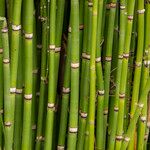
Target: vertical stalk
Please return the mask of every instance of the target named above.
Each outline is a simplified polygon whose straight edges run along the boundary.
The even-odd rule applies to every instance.
[[[92,13],[92,8],[88,6],[88,2],[89,1],[85,0],[84,7],[84,24],[83,41],[82,59],[81,72],[81,76],[80,93],[80,108],[79,125],[79,129],[78,138],[77,149],[82,150],[84,146],[85,135],[87,120],[88,109],[89,93],[89,70],[90,58],[91,40],[91,35]]]
[[[47,34],[47,17],[46,10],[47,12],[46,2],[47,1],[43,0],[40,5],[41,5],[42,10],[41,11],[41,15],[40,13],[42,24],[42,46],[41,63],[41,73],[40,90],[40,95],[38,109],[37,127],[36,140],[36,145],[35,149],[38,150],[42,149],[41,148],[42,143],[43,139],[43,130],[44,122],[43,124],[44,120],[44,111],[46,100],[45,101],[46,97],[46,83],[47,85],[46,70],[47,54],[47,40],[44,39],[47,39],[48,35]]]
[[[67,52],[66,52],[67,54],[65,62],[64,79],[63,83],[62,94],[62,102],[61,106],[60,121],[59,134],[58,139],[58,143],[57,150],[65,149],[66,134],[67,128],[68,111],[69,102],[70,94],[70,71],[71,67],[70,64],[71,44],[71,32],[69,32],[68,35],[68,39]]]
[[[130,120],[129,117],[130,105],[132,93],[133,86],[132,88],[133,80],[134,64],[135,53],[137,41],[137,10],[136,12],[137,1],[135,4],[134,16],[135,15],[133,23],[132,34],[131,39],[130,50],[131,48],[130,53],[128,68],[128,75],[127,80],[126,95],[125,106],[124,121],[125,121],[124,124],[124,131],[126,131]]]
[[[15,110],[15,116],[14,131],[14,148],[15,150],[19,150],[21,149],[21,145],[22,131],[22,124],[23,110],[22,112],[23,108],[23,77],[22,72],[23,74],[22,64],[23,66],[22,61],[23,57],[22,56],[22,51],[19,51],[18,69],[17,84],[16,91],[16,95]],[[21,43],[22,43],[22,39],[21,37],[20,42]],[[22,49],[22,45],[20,44],[20,48]]]
[[[11,147],[12,147],[13,141],[14,123],[14,119],[15,107],[15,97],[17,81],[17,74],[18,64],[18,60],[20,45],[20,37],[21,31],[20,33],[21,27],[21,8],[22,0],[14,0],[13,3],[12,21],[11,24],[11,35],[10,50],[11,54],[10,59],[11,57],[10,70],[10,96],[12,103],[12,109],[11,107],[12,115],[12,126],[13,126],[11,131],[12,133],[10,139],[9,139],[11,143]]]
[[[93,0],[92,18],[92,26],[91,41],[92,39],[91,43],[90,60],[90,91],[89,108],[89,116],[88,120],[89,126],[89,146],[88,148],[89,150],[94,149],[94,141],[95,135],[93,134],[95,134],[94,130],[95,132],[95,108],[96,92],[96,63],[95,65],[96,52],[97,44],[96,46],[97,39],[95,35],[97,34],[97,24],[98,16],[97,18],[98,10],[98,0]]]
[[[120,84],[121,74],[122,64],[123,54],[125,34],[126,21],[126,17],[125,13],[126,11],[126,7],[125,0],[121,0],[120,3],[120,15],[119,32],[119,41],[118,58],[116,74],[116,84],[115,95],[113,108],[114,110],[112,117],[112,121],[110,122],[111,130],[110,137],[108,143],[108,148],[109,150],[113,150],[115,145],[116,132],[117,128],[117,122],[119,106],[118,107],[119,99],[119,94]]]
[[[125,42],[123,56],[122,67],[121,71],[121,75],[119,91],[119,105],[118,118],[117,120],[118,122],[116,136],[117,136],[116,140],[116,144],[115,146],[116,150],[120,150],[121,145],[123,137],[122,138],[123,130],[124,114],[125,95],[126,91],[127,73],[128,75],[127,69],[128,71],[128,63],[130,47],[131,39],[132,30],[133,18],[135,2],[135,0],[131,1],[128,1],[127,10],[128,17],[126,27]]]
[[[35,143],[36,130],[37,126],[36,128],[37,120],[36,116],[37,110],[37,101],[38,91],[37,93],[38,89],[38,82],[37,84],[38,78],[38,74],[39,70],[38,67],[37,52],[37,39],[36,26],[36,22],[35,15],[34,13],[33,16],[33,35],[34,33],[33,40],[33,59],[32,74],[33,74],[32,79],[32,121],[31,125],[32,131],[31,146],[31,149],[34,149]],[[35,13],[35,9],[34,12]]]
[[[67,146],[68,150],[75,150],[76,148],[77,137],[78,127],[78,113],[79,95],[79,58],[79,41],[80,43],[79,38],[79,1],[77,0],[71,0],[71,35],[72,33],[71,40],[72,47],[71,56],[71,87],[70,104],[70,109],[69,122],[69,126],[68,141]]]
[[[142,68],[142,73],[141,82],[140,91],[143,91],[148,77],[149,77],[149,62],[150,50],[149,46],[150,42],[150,22],[149,24],[150,20],[150,6],[147,2],[146,4],[146,8],[145,23],[145,36],[144,53],[144,62]],[[147,98],[145,99],[143,99],[144,107],[142,111],[142,113],[139,120],[138,129],[138,135],[137,148],[138,150],[143,149],[144,149],[144,140],[146,128],[147,114]]]
[[[106,40],[106,44],[105,57],[105,62],[104,69],[105,67],[104,74],[104,88],[105,92],[104,97],[104,137],[106,137],[107,129],[107,123],[108,113],[109,97],[110,80],[111,70],[112,51],[113,43],[114,26],[115,22],[116,10],[116,0],[111,0],[109,5],[110,11],[108,21],[108,28]],[[106,140],[104,142],[106,145]],[[105,150],[105,147],[104,148]]]
[[[29,148],[31,143],[31,124],[32,102],[32,81],[33,75],[32,77],[33,59],[33,19],[33,12],[34,4],[32,0],[25,0],[24,3],[23,8],[24,6],[24,13],[23,18],[24,22],[23,26],[24,30],[24,56],[24,70],[25,68],[24,75],[24,100],[23,117],[23,123],[22,140],[22,150],[25,150]]]
[[[48,80],[49,80],[48,85],[48,95],[47,112],[46,121],[45,138],[44,149],[47,150],[52,149],[53,143],[53,133],[54,117],[55,109],[56,95],[55,82],[56,78],[55,65],[55,47],[56,27],[56,0],[51,0],[50,5],[50,28],[49,32],[50,36],[49,45],[49,54],[48,67],[49,71]]]
[[[101,58],[101,53],[103,41],[102,33],[103,25],[103,15],[104,7],[103,9],[104,4],[104,0],[99,0],[98,3],[98,13],[97,30],[97,34],[96,53],[96,83],[97,89],[96,89],[98,94],[97,99],[97,113],[96,120],[97,118],[96,127],[96,149],[104,149],[104,143],[103,122],[103,114],[104,96],[104,87],[103,74]]]
[[[4,89],[3,84],[4,86],[3,81],[3,53],[2,38],[1,30],[2,28],[2,22],[0,22],[0,117],[3,118],[3,108],[4,110],[3,106],[4,108],[3,104],[4,94],[3,96]],[[0,13],[0,17],[4,17],[5,15],[5,0],[0,0],[0,7],[1,5]],[[3,136],[2,129],[2,125],[0,125],[0,149],[4,148],[3,147]]]
[[[135,111],[137,102],[139,96],[139,92],[141,77],[142,60],[143,56],[144,40],[144,11],[145,13],[144,5],[144,1],[142,0],[138,0],[137,5],[138,18],[137,16],[138,21],[137,24],[138,22],[137,33],[138,31],[137,48],[135,64],[135,67],[133,83],[133,89],[131,103],[130,117],[132,120],[132,117]],[[134,145],[135,140],[131,140],[130,144],[129,145],[130,148],[130,145]],[[131,149],[133,149],[133,146],[131,146]],[[134,138],[134,134],[133,137],[131,138]]]
[[[141,92],[139,101],[138,102],[135,112],[133,116],[132,120],[131,120],[126,133],[124,138],[124,142],[123,140],[121,147],[121,150],[126,150],[127,146],[128,146],[129,142],[131,139],[131,138],[134,134],[136,126],[138,119],[141,114],[143,107],[144,107],[143,100],[144,99],[147,97],[150,90],[150,77],[149,77],[146,82],[146,84],[143,91]]]
[[[6,150],[8,150],[12,149],[12,139],[9,138],[12,138],[12,127],[13,129],[12,122],[13,122],[12,115],[11,106],[12,108],[12,103],[10,97],[10,65],[9,50],[9,46],[8,31],[7,24],[5,19],[3,19],[2,37],[3,49],[3,69],[4,85],[4,117],[5,133],[5,146],[4,146]]]

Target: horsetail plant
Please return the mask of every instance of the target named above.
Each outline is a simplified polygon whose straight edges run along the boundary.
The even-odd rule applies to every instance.
[[[48,78],[49,76],[48,89],[48,96],[47,109],[46,124],[45,135],[45,139],[44,148],[45,150],[52,149],[53,133],[54,115],[56,98],[55,91],[55,80],[56,75],[55,68],[55,42],[56,30],[55,26],[56,16],[56,1],[54,0],[52,0],[50,4],[50,20],[52,19],[54,21],[50,21],[50,27],[49,33],[50,37],[49,42],[49,54],[48,63],[49,73]]]
[[[30,0],[0,0],[0,149],[11,150],[11,149],[20,150],[32,149],[41,150],[50,150],[54,149],[61,150],[94,150],[105,149],[112,150],[145,150],[149,148],[150,108],[150,98],[149,94],[150,88],[149,66],[150,56],[149,48],[150,38],[150,30],[149,23],[150,19],[149,0],[62,0],[40,0],[36,1]]]
[[[135,2],[134,0],[132,1],[128,1],[127,6],[127,22],[126,29],[125,40],[125,44],[123,53],[123,57],[121,73],[120,85],[119,92],[119,104],[118,119],[118,124],[116,134],[116,141],[115,148],[120,150],[123,137],[123,129],[124,113],[125,96],[126,90],[127,74],[129,55],[131,39],[132,28],[133,22],[133,18]]]
[[[146,10],[145,23],[145,36],[144,53],[144,62],[142,68],[141,83],[140,90],[143,91],[148,77],[149,77],[149,51],[150,53],[149,47],[150,37],[148,33],[149,29],[149,19],[150,19],[149,17],[150,9],[148,5],[149,4],[146,4],[146,8],[147,12]],[[142,149],[144,146],[144,140],[146,127],[147,111],[148,107],[147,109],[147,98],[145,98],[144,100],[143,98],[144,107],[142,111],[142,113],[140,117],[138,129],[138,133],[139,135],[137,141],[138,139],[137,144],[137,149]]]
[[[70,150],[75,150],[76,148],[77,137],[78,127],[78,113],[79,95],[79,89],[78,91],[79,85],[79,64],[80,66],[79,57],[79,4],[78,0],[71,0],[71,29],[70,27],[71,33],[71,40],[72,48],[71,46],[72,51],[71,52],[71,83],[70,104],[69,124],[68,134],[67,149]]]
[[[8,30],[7,23],[5,18],[0,18],[3,22],[2,31],[1,30],[2,34],[2,38],[3,52],[3,67],[4,73],[3,71],[4,82],[5,80],[4,85],[4,100],[5,98],[4,107],[4,117],[5,133],[5,146],[4,146],[6,150],[7,150],[11,149],[12,145],[12,132],[13,128],[12,123],[13,119],[12,112],[10,110],[12,106],[12,103],[10,97],[10,65],[9,48],[9,43]]]
[[[30,143],[31,137],[31,119],[32,113],[31,115],[32,109],[32,76],[33,54],[33,12],[34,4],[32,0],[26,0],[28,1],[24,1],[24,15],[23,13],[24,20],[23,25],[24,35],[23,39],[24,51],[25,58],[24,59],[25,68],[24,75],[24,98],[23,119],[23,123],[22,140],[22,144],[21,148],[24,149],[28,149],[26,148],[30,147],[31,141]],[[28,12],[26,15],[25,12]]]
[[[125,32],[126,16],[125,11],[126,13],[126,7],[125,0],[121,0],[120,3],[120,18],[119,35],[119,40],[118,55],[118,59],[116,75],[116,87],[115,91],[114,106],[113,105],[114,111],[112,117],[112,125],[111,129],[110,133],[111,132],[108,144],[108,149],[114,149],[115,143],[115,138],[117,127],[118,110],[119,110],[118,106],[119,100],[119,92],[120,86],[121,72],[122,66],[123,52],[124,46]]]

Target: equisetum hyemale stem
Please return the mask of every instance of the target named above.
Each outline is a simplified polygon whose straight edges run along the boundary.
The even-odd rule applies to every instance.
[[[112,122],[110,122],[111,129],[110,133],[111,131],[110,137],[108,143],[108,148],[109,150],[113,150],[115,145],[116,132],[117,128],[117,122],[119,107],[118,105],[119,101],[119,94],[120,84],[121,74],[122,64],[123,54],[124,46],[125,32],[126,16],[125,11],[126,13],[126,5],[125,0],[121,0],[120,3],[120,18],[119,35],[119,40],[118,55],[118,59],[116,75],[116,84],[115,93],[114,104],[113,108],[114,106],[114,111],[112,117]]]
[[[143,91],[141,92],[139,101],[136,108],[135,112],[132,119],[129,124],[128,128],[123,141],[121,146],[121,150],[126,150],[127,147],[129,142],[131,139],[134,133],[138,119],[141,114],[141,112],[144,106],[143,102],[143,98],[144,100],[147,96],[148,98],[148,94],[150,90],[150,77],[149,77],[146,82],[146,84]]]
[[[23,42],[24,48],[23,46],[24,52],[24,64],[25,68],[24,75],[24,98],[23,119],[23,123],[22,140],[22,144],[21,149],[24,150],[28,149],[30,147],[31,131],[31,121],[32,103],[32,78],[33,57],[33,19],[33,12],[34,4],[32,0],[25,0],[24,3],[23,7],[24,11],[23,17],[24,17],[23,27],[24,33]]]
[[[96,62],[95,64],[96,53],[97,43],[96,45],[97,40],[97,36],[95,36],[97,32],[98,14],[98,0],[93,0],[92,18],[92,23],[91,40],[92,40],[91,43],[90,60],[90,90],[89,107],[89,115],[88,119],[89,129],[89,144],[88,148],[89,150],[94,149],[94,140],[95,142],[94,138],[95,130],[94,131],[95,125],[95,108],[96,92]]]
[[[71,52],[71,85],[70,102],[69,120],[68,138],[67,147],[68,150],[75,150],[76,148],[77,141],[78,123],[78,116],[79,108],[78,110],[79,98],[79,68],[80,64],[79,59],[79,1],[77,0],[71,0],[71,45],[72,43]]]
[[[49,42],[49,50],[48,67],[49,71],[48,80],[49,80],[48,85],[48,94],[47,111],[46,121],[45,138],[44,149],[47,150],[52,149],[53,139],[53,126],[54,122],[55,106],[56,99],[55,86],[55,72],[55,48],[56,48],[55,44],[55,40],[56,34],[55,36],[56,30],[56,0],[52,0],[50,4],[50,20],[54,20],[52,21],[50,21],[50,28],[49,33],[50,37]]]
[[[125,99],[126,87],[127,77],[128,71],[127,73],[128,67],[129,54],[130,48],[131,38],[132,30],[133,18],[135,2],[134,0],[133,1],[129,1],[127,7],[127,22],[126,27],[125,42],[123,54],[123,59],[122,63],[121,76],[120,82],[119,95],[119,105],[118,118],[117,120],[118,122],[116,134],[116,141],[115,148],[118,150],[120,149],[123,137],[123,130],[124,114],[124,109]]]
[[[149,77],[149,67],[150,63],[149,62],[150,50],[149,46],[150,42],[150,37],[149,33],[150,25],[149,23],[150,19],[149,13],[150,15],[150,6],[147,2],[146,4],[146,8],[145,21],[145,34],[144,38],[145,36],[144,51],[144,58],[143,60],[144,62],[142,67],[141,82],[140,90],[143,91],[148,77]],[[142,113],[139,120],[138,129],[138,134],[137,149],[139,150],[144,148],[144,143],[146,131],[147,113],[147,108],[148,110],[147,106],[148,102],[147,103],[148,98],[146,97],[147,98],[143,99],[144,107],[142,111]]]
[[[10,65],[9,48],[9,43],[8,30],[7,23],[5,18],[1,18],[1,22],[3,22],[2,31],[1,29],[2,34],[2,38],[3,54],[3,67],[4,87],[4,100],[5,98],[4,105],[4,118],[5,134],[5,149],[7,150],[11,149],[12,145],[12,131],[13,125],[12,127],[13,118],[11,109],[12,105],[10,97]]]

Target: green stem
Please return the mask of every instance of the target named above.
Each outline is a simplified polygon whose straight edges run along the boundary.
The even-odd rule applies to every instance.
[[[24,75],[24,100],[23,117],[23,123],[22,140],[22,150],[25,150],[29,148],[31,143],[31,129],[32,105],[32,82],[33,74],[32,76],[33,62],[33,19],[33,12],[34,4],[32,0],[26,0],[24,3],[24,14],[23,16],[24,22],[23,26],[24,30],[24,56],[24,70],[25,68]]]
[[[116,136],[118,137],[116,140],[116,144],[115,146],[116,150],[120,150],[121,145],[122,141],[123,128],[124,118],[124,109],[125,99],[126,87],[127,77],[128,71],[127,73],[128,67],[128,63],[130,47],[131,39],[132,30],[133,18],[135,2],[135,0],[131,1],[128,1],[127,9],[128,17],[127,23],[126,26],[125,43],[123,55],[123,60],[122,64],[121,75],[119,91],[119,106],[118,117],[117,121],[118,121]]]
[[[68,136],[67,149],[70,150],[75,150],[76,148],[77,139],[78,125],[78,113],[79,95],[79,58],[80,49],[79,46],[80,46],[79,43],[80,42],[79,39],[79,1],[77,0],[71,0],[71,35],[72,33],[71,40],[72,47],[71,56],[71,89],[70,102],[70,106],[69,123],[69,131]]]
[[[64,77],[62,93],[62,102],[61,106],[60,121],[59,136],[58,140],[58,144],[57,148],[58,150],[62,148],[65,148],[66,135],[67,127],[68,111],[69,104],[70,92],[70,69],[71,69],[70,65],[70,61],[71,45],[71,34],[69,31],[68,36],[67,54],[65,64]]]
[[[53,130],[55,109],[56,95],[55,81],[56,81],[55,62],[55,47],[56,27],[56,0],[51,0],[50,5],[50,29],[49,34],[50,32],[49,49],[49,54],[48,67],[49,71],[48,80],[49,80],[48,85],[48,95],[47,112],[46,121],[45,138],[44,149],[47,150],[52,149],[53,143]],[[52,20],[54,21],[51,21]]]
[[[104,88],[105,92],[104,97],[104,137],[106,137],[107,129],[107,123],[108,113],[109,97],[110,80],[111,70],[112,51],[113,43],[114,27],[115,23],[116,9],[116,0],[111,0],[109,5],[110,9],[108,21],[108,28],[106,40],[106,44],[105,57],[105,62],[104,69],[105,67],[104,74]],[[106,140],[104,142],[106,145]]]
[[[121,0],[120,3],[120,18],[119,35],[119,40],[118,59],[116,75],[116,87],[115,92],[114,105],[113,107],[114,111],[112,117],[112,119],[110,123],[111,128],[109,141],[108,144],[108,148],[109,150],[113,150],[115,145],[115,142],[117,126],[118,110],[119,110],[118,106],[119,100],[119,94],[120,84],[121,74],[122,64],[123,54],[125,34],[126,17],[125,13],[126,11],[126,9],[125,0]]]
[[[150,90],[150,76],[147,81],[143,91],[141,93],[140,98],[138,103],[134,114],[132,120],[131,120],[126,133],[124,138],[124,142],[123,140],[121,147],[121,150],[126,150],[127,147],[129,142],[135,131],[136,126],[138,119],[141,114],[142,110],[144,106],[143,101],[148,95],[148,93]]]
[[[11,112],[12,103],[10,97],[10,64],[9,51],[9,47],[8,30],[6,20],[4,19],[2,31],[2,35],[3,51],[3,69],[4,85],[4,117],[5,133],[5,146],[4,146],[6,150],[8,150],[12,149],[12,132],[13,128],[12,123],[13,119],[12,118],[12,110]]]

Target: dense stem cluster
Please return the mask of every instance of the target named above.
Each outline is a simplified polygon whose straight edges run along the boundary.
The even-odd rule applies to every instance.
[[[0,0],[0,150],[56,150],[116,150],[144,150],[149,149],[150,113],[150,98],[149,94],[150,88],[150,0],[36,0]]]

